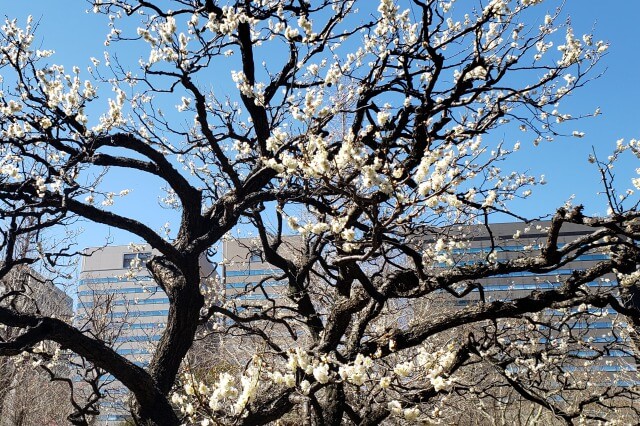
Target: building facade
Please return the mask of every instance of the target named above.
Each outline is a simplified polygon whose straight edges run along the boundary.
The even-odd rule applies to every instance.
[[[626,349],[628,342],[621,336],[626,326],[626,319],[611,307],[597,308],[584,306],[561,310],[547,309],[536,315],[529,315],[537,321],[518,320],[497,322],[492,332],[505,342],[505,347],[527,347],[531,354],[519,353],[519,357],[530,358],[533,363],[540,362],[535,359],[543,354],[562,359],[560,369],[566,374],[570,373],[603,385],[633,386],[639,383],[635,378],[637,369],[632,353]],[[460,227],[450,230],[450,241],[465,240],[464,247],[449,249],[446,258],[434,262],[434,269],[470,265],[486,262],[489,258],[498,262],[538,255],[547,242],[549,221],[526,223],[499,223],[490,225],[491,233],[482,225]],[[440,309],[460,309],[486,302],[512,300],[529,296],[536,291],[543,292],[560,288],[577,271],[584,271],[609,258],[608,254],[594,249],[573,257],[559,268],[547,270],[514,272],[474,280],[472,289],[466,284],[451,289],[461,296],[456,298],[451,292],[439,292]],[[581,237],[591,234],[594,228],[568,223],[564,223],[556,241],[559,249]],[[615,274],[611,273],[586,284],[580,291],[593,293],[602,292],[616,292],[617,283]],[[516,364],[509,367],[510,372],[515,374],[522,369]],[[445,236],[444,245],[448,243]]]
[[[283,303],[287,303],[283,298],[286,287],[284,283],[283,271],[267,262],[258,238],[240,238],[223,241],[223,261],[222,275],[226,299],[235,301],[237,305],[249,307],[262,304],[269,299]],[[296,236],[284,237],[280,250],[287,257],[296,256],[301,246],[301,239]]]
[[[398,302],[398,317],[395,321],[397,327],[405,327],[415,318],[424,316],[425,310],[434,315],[479,303],[500,300],[510,300],[527,296],[536,291],[546,291],[559,287],[576,271],[585,270],[608,258],[608,254],[592,251],[580,255],[555,270],[533,272],[524,271],[474,280],[474,289],[465,284],[451,290],[461,295],[457,298],[451,293],[440,290],[428,301],[405,300]],[[465,241],[461,245],[443,250],[448,256],[435,256],[432,267],[437,274],[438,269],[482,263],[488,260],[504,261],[538,254],[546,241],[549,221],[526,223],[498,223],[490,225],[491,233],[483,224],[439,229],[437,239],[443,239],[443,247],[454,241]],[[224,259],[223,280],[227,299],[239,311],[272,303],[285,304],[290,303],[285,296],[286,286],[282,271],[265,261],[260,242],[258,238],[237,238],[224,243],[223,253]],[[599,372],[620,373],[635,371],[634,362],[623,350],[616,349],[616,336],[625,323],[612,308],[596,309],[588,308],[591,315],[581,315],[579,319],[566,321],[567,313],[548,310],[543,313],[545,322],[571,330],[572,336],[580,336],[585,343],[576,345],[577,349],[571,354],[577,365],[595,357],[598,361],[589,367]],[[563,225],[557,241],[559,248],[594,231],[589,227],[567,223]],[[617,285],[615,276],[611,274],[586,285],[592,291],[608,291]],[[295,256],[303,246],[302,238],[298,236],[283,237],[283,251],[288,252],[286,256]],[[540,337],[540,341],[554,339],[554,330],[541,328],[534,333]],[[437,241],[421,237],[415,241],[416,247],[433,244]],[[599,349],[603,351],[604,356],[596,356]]]
[[[144,367],[148,362],[151,351],[150,343],[159,340],[167,318],[169,301],[165,294],[155,283],[142,263],[156,253],[148,246],[143,246],[135,251],[126,246],[113,246],[85,250],[78,289],[78,309],[77,322],[91,322],[94,326],[101,326],[100,322],[106,323],[104,339],[112,344],[119,354],[127,356]]]
[[[450,261],[453,265],[460,266],[485,261],[490,255],[499,262],[539,254],[542,246],[546,243],[549,221],[528,223],[499,223],[490,225],[491,234],[481,225],[463,227],[452,231],[452,238],[468,240],[466,247],[453,249]],[[481,298],[481,289],[486,301],[511,299],[525,296],[535,290],[546,290],[556,287],[575,271],[586,270],[601,261],[608,259],[607,255],[600,253],[585,253],[555,270],[535,272],[526,271],[495,276],[477,280],[480,288],[464,298],[458,300],[459,305],[466,305]],[[560,248],[581,236],[588,234],[594,230],[588,227],[569,223],[563,225],[558,237],[558,247]],[[588,284],[593,287],[611,287],[615,285],[615,277],[611,275],[606,279]],[[436,267],[447,267],[446,262],[439,262]]]
[[[111,246],[86,249],[83,258],[78,289],[78,305],[76,323],[82,328],[91,329],[117,352],[141,367],[147,367],[151,359],[155,346],[160,339],[165,327],[169,310],[169,299],[162,289],[156,284],[145,266],[147,260],[160,253],[147,245]],[[129,411],[126,405],[128,391],[110,375],[105,375],[101,380],[110,397],[101,404],[101,414],[98,419],[98,424],[123,421],[129,417]],[[213,272],[211,265],[203,259],[200,263],[201,277],[210,276]]]
[[[499,261],[514,259],[527,254],[537,255],[547,236],[546,229],[551,223],[542,221],[529,224],[517,223],[501,223],[491,224],[491,235],[483,225],[476,225],[452,228],[444,233],[450,236],[449,240],[444,236],[445,246],[448,241],[466,240],[465,247],[452,249],[449,261],[434,262],[433,267],[437,269],[481,262],[492,253],[492,257]],[[237,300],[265,300],[265,293],[281,300],[284,283],[281,270],[266,262],[259,239],[254,237],[233,239],[224,242],[223,249],[224,262],[222,272],[227,298]],[[575,270],[584,270],[607,258],[605,254],[589,253],[580,256],[558,269],[547,272],[524,272],[495,276],[478,280],[487,301],[525,296],[533,290],[545,290],[558,285],[558,279],[569,275]],[[559,248],[576,238],[588,234],[593,228],[572,224],[564,224],[558,239]],[[302,240],[300,236],[285,236],[281,250],[285,257],[300,255]],[[480,297],[480,291],[475,291],[453,302],[460,306],[466,305]],[[615,277],[611,276],[609,281],[600,280],[589,285],[611,287],[615,285]],[[415,243],[418,247],[425,241],[431,243],[436,242],[423,239]],[[260,290],[260,283],[265,291]]]

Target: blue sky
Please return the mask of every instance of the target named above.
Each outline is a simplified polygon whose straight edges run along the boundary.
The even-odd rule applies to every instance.
[[[576,194],[576,202],[585,204],[587,213],[604,213],[602,197],[597,197],[599,177],[595,168],[586,161],[593,148],[600,156],[605,157],[611,152],[617,139],[640,137],[640,129],[637,124],[640,119],[640,85],[638,80],[640,35],[638,29],[640,14],[640,2],[632,0],[609,1],[606,6],[599,0],[567,0],[564,15],[569,15],[577,35],[594,30],[595,39],[602,39],[610,43],[610,48],[594,76],[599,72],[605,73],[563,103],[563,109],[575,114],[592,112],[600,106],[602,113],[599,117],[582,121],[575,127],[587,133],[583,139],[567,138],[551,143],[542,143],[539,147],[524,146],[522,152],[508,165],[516,169],[526,170],[535,175],[545,174],[548,185],[534,190],[534,194],[527,204],[517,204],[519,212],[531,217],[551,212],[572,194]],[[66,0],[62,2],[39,0],[20,2],[0,0],[0,14],[23,22],[31,14],[39,23],[37,47],[53,49],[57,52],[51,60],[68,66],[76,64],[83,68],[89,65],[90,56],[102,58],[103,42],[108,29],[106,17],[84,12],[89,5],[83,0]],[[149,180],[131,182],[127,175],[118,175],[111,182],[116,189],[132,188],[134,192],[124,206],[132,212],[149,212],[147,223],[157,230],[173,214],[157,207],[157,182]],[[84,225],[85,231],[78,240],[80,247],[99,245],[108,237],[113,244],[125,244],[135,239],[125,233],[93,225]],[[628,180],[639,164],[628,157],[616,170],[627,188]],[[514,136],[507,134],[501,135],[498,131],[495,136],[507,140]],[[125,52],[124,55],[136,55],[136,52]],[[460,0],[457,7],[464,5],[465,1]]]
[[[576,203],[583,203],[588,213],[604,213],[602,197],[596,197],[595,192],[600,189],[599,177],[594,167],[587,162],[588,155],[595,149],[601,159],[613,152],[616,140],[623,138],[627,140],[640,137],[638,122],[640,118],[640,83],[638,71],[640,64],[640,30],[640,1],[629,0],[608,2],[606,8],[603,2],[594,0],[568,0],[564,12],[569,15],[577,34],[588,32],[592,27],[597,38],[610,42],[610,49],[596,71],[605,73],[575,94],[568,102],[564,102],[563,108],[574,111],[589,112],[600,106],[602,112],[600,116],[579,122],[576,127],[587,133],[583,139],[570,138],[549,144],[542,143],[538,148],[528,150],[522,161],[538,174],[545,174],[550,184],[536,190],[537,194],[527,209],[536,215],[551,210],[572,194],[576,194]],[[627,156],[616,172],[625,188],[629,187],[629,178],[640,164]]]

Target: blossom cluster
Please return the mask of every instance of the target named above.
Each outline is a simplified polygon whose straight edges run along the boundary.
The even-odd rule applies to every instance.
[[[221,372],[214,383],[207,383],[186,371],[182,376],[182,388],[173,393],[172,400],[192,422],[198,421],[203,425],[208,425],[220,416],[242,416],[246,407],[256,396],[260,389],[267,389],[272,386],[288,388],[303,395],[317,391],[319,386],[337,382],[348,383],[357,390],[375,386],[385,392],[390,392],[395,382],[400,388],[411,376],[412,380],[423,378],[438,392],[446,392],[452,382],[449,376],[456,357],[452,344],[431,353],[421,346],[414,360],[399,362],[393,368],[390,375],[383,375],[388,371],[370,357],[360,354],[350,363],[341,363],[324,355],[318,357],[300,348],[291,349],[288,353],[288,360],[284,371],[266,368],[266,360],[261,356],[255,355],[245,371],[238,379],[227,372]],[[390,412],[413,423],[425,418],[419,408],[409,402],[394,400],[388,404]]]

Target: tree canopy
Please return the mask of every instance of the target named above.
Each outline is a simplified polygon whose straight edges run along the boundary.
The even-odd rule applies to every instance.
[[[277,420],[319,424],[451,421],[465,411],[463,399],[499,405],[513,396],[566,425],[590,420],[637,421],[635,373],[597,388],[573,365],[622,351],[633,366],[638,360],[640,229],[637,210],[640,179],[615,183],[615,164],[621,156],[640,157],[640,143],[622,140],[607,159],[593,158],[609,205],[607,216],[586,216],[581,206],[560,206],[538,230],[532,217],[510,208],[513,199],[526,199],[542,178],[500,167],[522,145],[509,136],[521,131],[523,143],[534,144],[564,136],[584,136],[566,124],[581,118],[563,109],[563,101],[587,83],[609,46],[591,34],[576,34],[558,2],[500,0],[464,2],[427,0],[382,1],[303,0],[173,1],[93,0],[93,13],[109,15],[108,54],[94,53],[88,70],[56,64],[54,52],[36,44],[35,23],[7,19],[0,33],[0,65],[4,82],[0,98],[0,210],[3,256],[0,277],[23,264],[51,269],[77,255],[73,244],[53,244],[45,237],[78,218],[128,231],[160,252],[144,265],[171,302],[167,324],[148,368],[137,367],[90,331],[42,313],[20,311],[11,300],[25,296],[18,291],[0,295],[0,324],[15,331],[0,343],[0,355],[45,357],[37,345],[48,340],[119,379],[135,397],[134,416],[141,424],[262,424]],[[239,226],[254,229],[266,260],[282,272],[276,277],[286,288],[286,300],[248,310],[226,296],[219,282],[202,280],[198,261]],[[182,364],[201,330],[232,342],[239,336],[251,336],[250,356],[240,372],[198,376]],[[116,209],[120,198],[137,196],[126,187],[115,191],[109,181],[115,173],[126,173],[132,180],[151,175],[163,192],[159,204],[180,214],[175,232],[161,233],[146,223],[147,211],[125,216]],[[508,258],[499,255],[503,241],[490,237],[490,249],[472,263],[457,258],[472,241],[459,227],[482,224],[489,236],[496,216],[531,224],[541,236],[539,245],[525,245]],[[523,272],[549,275],[553,285],[510,300],[484,300],[448,311],[441,298],[460,299],[481,288],[480,280]],[[621,318],[623,333],[597,347],[574,325],[610,311]],[[587,254],[603,254],[591,267],[553,278],[553,272]],[[566,244],[557,242],[568,223],[590,229]],[[291,232],[301,237],[297,250],[281,250]],[[90,413],[78,405],[71,419],[83,425]],[[35,242],[33,251],[15,249],[25,236]],[[613,280],[614,285],[589,287],[600,280]],[[222,355],[213,351],[211,361],[222,363]],[[409,308],[410,320],[399,321]]]

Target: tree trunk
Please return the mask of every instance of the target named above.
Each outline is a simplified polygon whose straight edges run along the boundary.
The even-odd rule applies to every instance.
[[[344,413],[344,406],[345,398],[344,387],[342,383],[336,383],[330,385],[325,388],[325,398],[322,416],[323,418],[323,424],[326,426],[338,426],[342,424],[342,420]]]
[[[164,287],[170,301],[169,313],[165,330],[159,342],[149,368],[149,372],[161,392],[166,396],[172,389],[182,361],[191,347],[195,336],[199,320],[200,311],[204,304],[204,299],[200,292],[200,272],[197,258],[184,267],[179,269],[175,264],[162,257],[157,257],[150,264],[150,270],[156,282]],[[153,417],[153,407],[139,406],[135,410],[135,418],[142,424],[159,424],[149,420]],[[168,425],[174,423],[164,423]]]

